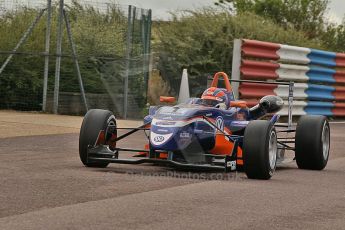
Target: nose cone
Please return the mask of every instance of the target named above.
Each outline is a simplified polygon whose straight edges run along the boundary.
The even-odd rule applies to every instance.
[[[153,149],[160,150],[173,151],[180,150],[186,148],[192,141],[193,134],[192,130],[192,125],[188,125],[180,127],[168,127],[161,124],[161,125],[151,125],[150,142],[151,146]],[[171,123],[173,122],[168,122]]]
[[[151,124],[151,128],[150,141],[151,147],[155,150],[176,151],[180,151],[188,149],[188,152],[198,152],[207,151],[213,147],[215,143],[215,129],[211,126],[201,119],[196,118],[191,120],[177,121],[165,121],[154,119]]]

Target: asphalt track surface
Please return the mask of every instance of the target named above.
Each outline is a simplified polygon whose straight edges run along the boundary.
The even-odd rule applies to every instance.
[[[169,168],[138,165],[112,165],[104,169],[87,168],[82,166],[78,156],[78,133],[4,138],[0,138],[0,229],[164,229],[345,229],[345,124],[331,124],[331,155],[329,163],[324,171],[313,171],[299,170],[294,162],[289,162],[277,170],[273,178],[268,181],[248,180],[243,172],[230,174],[175,171]],[[125,140],[121,146],[134,147],[142,147],[145,142],[144,135],[136,134]]]

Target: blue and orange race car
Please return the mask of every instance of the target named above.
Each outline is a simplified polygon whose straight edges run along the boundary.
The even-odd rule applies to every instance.
[[[321,170],[326,166],[329,157],[330,141],[330,128],[327,119],[323,116],[302,116],[295,127],[292,123],[293,83],[272,82],[267,84],[285,84],[289,86],[289,120],[287,124],[277,123],[280,116],[276,113],[282,109],[284,102],[280,97],[272,95],[265,96],[254,106],[249,108],[246,102],[235,99],[228,76],[223,72],[217,72],[214,77],[210,88],[205,91],[200,98],[192,98],[182,104],[166,106],[152,106],[149,111],[149,115],[144,118],[144,124],[136,128],[132,128],[124,134],[119,135],[115,117],[110,111],[96,109],[88,111],[84,118],[80,131],[79,148],[80,159],[85,166],[92,167],[105,167],[110,163],[136,164],[149,163],[187,169],[238,171],[244,171],[249,179],[270,179],[276,168],[277,162],[283,161],[285,150],[293,150],[298,167],[302,169]],[[135,149],[121,148],[116,145],[118,141],[140,130],[148,133],[148,143],[145,149]],[[119,157],[120,153],[125,151],[135,152],[134,156],[128,160]],[[161,97],[161,101],[165,102],[174,100],[170,97]],[[219,88],[218,84],[220,80],[224,81],[225,88]],[[291,137],[279,137],[282,133],[295,135]]]

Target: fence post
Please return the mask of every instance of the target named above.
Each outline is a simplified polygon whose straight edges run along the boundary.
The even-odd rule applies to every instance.
[[[51,24],[51,15],[52,9],[51,0],[47,0],[47,23],[46,28],[45,47],[45,58],[44,71],[43,90],[43,96],[42,109],[45,113],[46,112],[47,96],[48,77],[49,71],[49,60],[50,44]]]
[[[65,10],[63,10],[67,33],[69,41],[72,51],[73,58],[75,65],[77,73],[78,80],[82,97],[83,102],[87,113],[88,110],[88,107],[86,97],[82,79],[79,64],[77,54],[75,46],[73,39],[70,25],[69,20],[67,14]]]
[[[143,70],[144,82],[145,96],[145,100],[147,100],[148,76],[149,78],[149,49],[150,37],[148,33],[149,33],[149,28],[150,24],[149,20],[150,16],[150,9],[146,15],[143,9],[141,11],[141,37],[143,48]]]
[[[56,115],[58,112],[58,107],[59,93],[60,73],[61,60],[62,42],[62,32],[63,16],[64,0],[60,0],[59,5],[58,25],[57,34],[57,40],[56,57],[55,76],[54,96],[54,102],[53,111]]]
[[[241,54],[242,40],[240,39],[236,39],[234,40],[233,51],[232,70],[232,72],[231,79],[236,80],[240,80],[240,76],[241,58]],[[239,82],[232,82],[232,87],[235,98],[236,99],[240,98],[239,97]]]
[[[150,68],[149,70],[150,58],[149,59],[150,55],[151,35],[151,28],[152,16],[152,12],[150,8],[148,11],[147,20],[145,20],[146,27],[145,34],[145,39],[144,43],[145,51],[145,59],[146,71],[144,74],[146,94],[146,100],[147,102],[148,86],[149,74]]]
[[[290,81],[288,91],[288,128],[289,130],[292,129],[292,118],[293,102],[293,98],[294,82],[292,81]]]
[[[126,47],[126,66],[124,78],[124,96],[123,115],[124,119],[127,119],[127,114],[128,94],[128,86],[130,63],[131,50],[132,42],[132,11],[136,8],[130,5],[128,7],[128,23],[127,28]]]
[[[147,53],[150,53],[151,45],[151,36],[152,20],[152,11],[150,8],[148,11],[148,15],[147,30],[147,37],[146,41],[147,43],[146,45]]]
[[[146,74],[146,29],[147,25],[146,23],[147,19],[145,14],[144,9],[141,9],[141,14],[140,23],[141,33],[142,51],[142,56],[143,70],[144,80],[146,76],[145,72]]]

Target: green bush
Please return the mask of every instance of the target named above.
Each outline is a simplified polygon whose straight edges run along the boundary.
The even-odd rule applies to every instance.
[[[257,39],[265,41],[317,48],[322,48],[322,44],[316,41],[307,39],[303,33],[292,29],[284,29],[271,21],[250,13],[244,13],[236,15],[232,15],[225,11],[221,11],[209,8],[193,11],[187,11],[178,16],[174,15],[174,20],[170,22],[161,22],[155,24],[155,30],[153,34],[154,42],[153,48],[159,55],[159,63],[158,67],[161,72],[164,79],[169,82],[172,88],[172,94],[178,93],[181,76],[183,67],[189,69],[191,89],[195,95],[200,90],[193,90],[204,88],[206,84],[206,80],[205,75],[214,73],[218,71],[224,71],[231,74],[233,40],[237,38]]]

